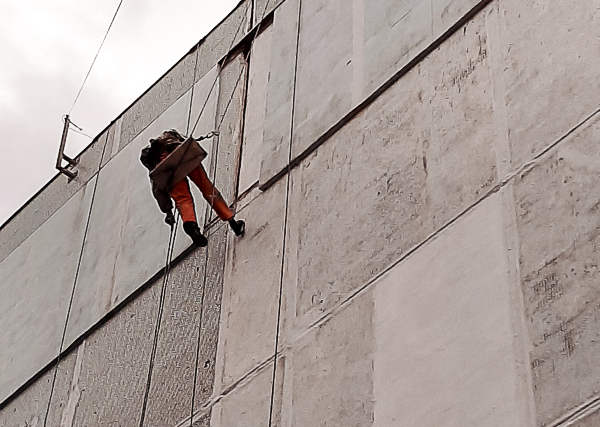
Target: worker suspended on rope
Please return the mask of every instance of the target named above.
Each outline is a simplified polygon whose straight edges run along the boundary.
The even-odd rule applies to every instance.
[[[143,165],[149,170],[153,193],[162,212],[166,214],[165,222],[172,226],[175,222],[172,210],[173,206],[171,198],[175,200],[175,204],[182,218],[184,230],[198,246],[204,247],[208,243],[206,238],[199,229],[196,217],[194,203],[190,190],[187,176],[193,181],[221,220],[228,221],[232,229],[237,236],[243,236],[245,229],[245,223],[240,220],[236,220],[233,213],[219,192],[209,179],[201,162],[206,157],[206,153],[193,137],[186,139],[175,130],[171,129],[162,133],[157,139],[150,139],[150,145],[142,150],[140,159]]]

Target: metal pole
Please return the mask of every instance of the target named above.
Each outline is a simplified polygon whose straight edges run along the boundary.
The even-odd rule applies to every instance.
[[[76,161],[67,157],[64,153],[70,121],[69,115],[66,115],[64,121],[64,125],[61,140],[58,156],[57,160],[56,167],[60,172],[66,175],[69,179],[69,181],[73,180],[77,175],[77,171],[73,172],[66,169],[62,167],[62,163],[63,159],[67,161],[70,166],[74,166],[78,163]]]
[[[64,150],[66,143],[70,120],[69,115],[66,115],[64,119],[64,124],[59,151],[56,166],[57,169],[61,170],[62,168],[62,163]]]

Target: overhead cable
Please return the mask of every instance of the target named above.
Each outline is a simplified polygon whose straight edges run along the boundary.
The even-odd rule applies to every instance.
[[[77,95],[70,110],[68,114],[71,115],[71,113],[80,96],[89,76],[94,66],[99,54],[110,31],[114,22],[124,0],[120,0],[120,1],[115,12],[108,28],[100,45],[98,50],[86,75]]]

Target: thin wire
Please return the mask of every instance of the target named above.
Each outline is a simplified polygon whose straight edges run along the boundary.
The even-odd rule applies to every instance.
[[[148,373],[139,427],[142,427],[144,423],[152,377],[157,348],[158,346],[158,340],[166,296],[166,289],[171,267],[172,255],[173,255],[179,220],[179,214],[175,223],[171,228],[164,276],[159,301],[159,306],[157,316],[157,321],[155,327],[153,345],[150,360]]]
[[[70,130],[76,133],[87,137],[91,139],[93,139],[93,137],[86,133],[80,131],[76,129],[72,129],[72,127]]]
[[[111,21],[98,50],[86,75],[79,91],[68,114],[70,115],[81,94],[94,65],[102,48],[107,37],[114,22],[124,0],[120,0],[120,1]]]
[[[279,344],[282,300],[285,263],[285,256],[287,245],[287,232],[284,232],[282,247],[282,257],[280,275],[280,280],[276,336],[274,354],[272,383],[270,403],[268,427],[272,427],[273,414],[275,395],[275,387],[278,357],[279,352],[278,348]],[[291,146],[292,136],[290,136],[290,149],[288,153],[286,203],[285,207],[284,230],[287,230],[288,225],[289,207],[289,202],[291,183],[291,165],[292,153]],[[296,48],[293,91],[292,98],[295,101],[296,91],[296,85],[298,66],[298,55],[300,31],[300,22],[299,24],[296,41]],[[292,112],[290,125],[291,135],[293,135],[294,118],[295,108],[295,102],[292,100]],[[300,18],[302,11],[302,1],[300,1],[298,8],[298,18]]]
[[[58,367],[61,360],[61,354],[63,350],[69,320],[71,312],[77,283],[84,250],[88,232],[97,189],[102,160],[104,156],[108,140],[104,144],[104,145],[98,166],[98,175],[95,182],[89,210],[84,233],[84,237],[82,243],[75,276],[70,298],[64,327],[54,370],[50,394],[44,420],[43,426],[46,427],[48,417],[56,382]]]

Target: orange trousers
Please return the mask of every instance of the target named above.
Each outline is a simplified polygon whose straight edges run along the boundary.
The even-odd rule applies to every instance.
[[[217,190],[209,179],[202,165],[193,170],[188,176],[198,187],[209,204],[221,219],[225,221],[232,219],[234,215],[218,190]],[[188,180],[184,179],[175,185],[169,194],[174,200],[177,208],[182,218],[183,222],[197,222],[193,198],[190,191]]]

